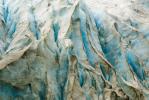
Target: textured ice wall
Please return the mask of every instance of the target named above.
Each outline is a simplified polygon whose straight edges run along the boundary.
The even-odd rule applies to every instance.
[[[149,0],[0,0],[0,100],[149,100],[149,33]]]

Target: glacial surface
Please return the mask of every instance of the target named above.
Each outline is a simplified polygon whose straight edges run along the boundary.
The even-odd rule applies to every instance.
[[[149,0],[0,0],[0,100],[149,100]]]

